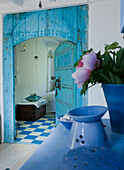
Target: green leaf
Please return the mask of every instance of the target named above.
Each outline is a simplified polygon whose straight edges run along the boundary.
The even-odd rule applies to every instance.
[[[117,67],[121,68],[120,67],[120,65],[122,61],[124,58],[124,48],[120,48],[120,49],[117,53],[116,61],[117,65]]]
[[[116,60],[115,61],[116,57],[115,59],[116,54],[115,50],[114,52],[112,51],[109,52],[112,54],[113,54],[113,60],[115,64]]]
[[[120,69],[124,69],[124,55],[123,58],[120,64]]]
[[[102,59],[101,51],[100,51],[95,55],[97,55],[97,59],[100,59],[98,60]]]
[[[81,96],[83,93],[85,96],[86,90],[87,92],[89,82],[87,80],[83,85],[81,92]]]
[[[115,67],[113,67],[112,70],[112,72],[116,72],[114,73],[119,72],[122,70]]]
[[[109,74],[112,84],[116,84],[116,79],[114,75],[109,71]]]
[[[119,77],[115,75],[116,80],[116,84],[123,84],[123,82]]]
[[[89,52],[87,51],[83,51],[83,55],[87,54]],[[81,55],[81,57],[82,57],[82,56]]]
[[[83,51],[83,55],[84,55],[91,52],[93,49],[92,48],[86,51]],[[82,56],[81,55],[81,57],[82,57]]]
[[[78,66],[79,65],[79,61],[81,60],[76,61],[76,63],[74,64],[74,68]]]
[[[105,82],[111,84],[111,80],[105,75],[101,73],[98,74],[105,80],[103,81],[107,81]],[[102,82],[100,83],[105,83],[103,82]]]
[[[122,69],[119,68],[118,70],[116,63],[113,63],[111,71],[115,73],[120,72]]]
[[[113,50],[117,48],[120,48],[120,45],[119,47],[117,42],[113,42],[112,44],[108,45],[105,46],[105,50],[106,52],[111,49]]]

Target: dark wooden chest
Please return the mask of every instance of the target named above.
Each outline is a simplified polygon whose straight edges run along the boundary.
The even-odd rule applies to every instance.
[[[41,106],[38,108],[34,105],[18,105],[17,103],[16,108],[16,120],[30,121],[34,121],[40,118],[46,114],[46,104]]]

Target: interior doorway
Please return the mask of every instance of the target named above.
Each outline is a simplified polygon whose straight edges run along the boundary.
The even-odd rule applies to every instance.
[[[54,52],[58,45],[65,40],[60,38],[50,37],[37,37],[39,38],[34,38],[23,42],[15,46],[15,103],[15,120],[16,125],[15,126],[15,142],[24,143],[30,143],[41,144],[46,137],[50,134],[52,130],[55,126],[55,114],[56,110],[55,103],[55,81],[54,58]]]

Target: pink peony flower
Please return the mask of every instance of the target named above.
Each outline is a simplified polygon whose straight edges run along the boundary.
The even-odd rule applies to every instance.
[[[90,70],[86,69],[83,67],[82,68],[80,67],[78,68],[76,68],[76,73],[75,71],[72,75],[72,78],[75,79],[75,82],[78,86],[78,88],[81,88],[85,81],[86,81],[90,78],[91,72]]]
[[[79,64],[76,68],[83,67],[83,63],[80,59]]]
[[[85,54],[86,55],[82,56],[82,60],[79,61],[79,65],[76,67],[76,71],[72,74],[72,78],[75,79],[75,82],[78,86],[78,88],[81,88],[85,81],[87,81],[90,77],[92,73],[92,72],[96,67],[97,66],[100,64],[99,60],[98,60],[96,55],[94,51],[90,51],[92,52]]]
[[[98,60],[96,55],[94,51],[90,51],[92,52],[85,54],[87,55],[82,56],[82,61],[84,65],[84,67],[92,71],[94,70],[97,65],[98,61],[96,60]]]

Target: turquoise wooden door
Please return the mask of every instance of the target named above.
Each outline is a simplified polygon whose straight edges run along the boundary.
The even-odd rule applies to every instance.
[[[56,89],[55,87],[56,95],[56,118],[60,115],[66,114],[69,110],[73,109],[76,105],[75,94],[76,96],[76,89],[71,75],[74,70],[74,66],[73,68],[76,58],[77,51],[76,48],[76,44],[73,43],[69,41],[64,41],[59,45],[55,51],[54,55],[55,59],[55,72],[56,80],[58,79],[61,81],[56,81]],[[59,85],[60,83],[60,87],[58,87]],[[56,122],[57,124],[59,123],[57,122]]]

